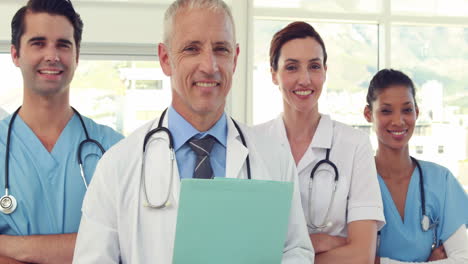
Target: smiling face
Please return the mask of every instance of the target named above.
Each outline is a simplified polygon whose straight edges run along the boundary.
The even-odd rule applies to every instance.
[[[73,27],[66,17],[58,15],[50,15],[46,13],[33,13],[28,11],[25,16],[25,31],[20,40],[20,50],[19,53],[15,46],[11,46],[11,54],[14,64],[21,69],[23,77],[25,96],[31,95],[50,96],[57,94],[68,94],[70,83],[73,77],[78,61],[77,50],[73,35],[74,31]]]
[[[407,148],[410,139],[413,133],[415,125],[419,112],[412,94],[409,88],[403,85],[393,85],[381,90],[377,96],[375,101],[372,102],[372,110],[368,105],[365,109],[364,115],[368,122],[372,122],[378,139],[379,149],[388,148],[396,150]]]
[[[322,48],[316,40],[310,37],[293,39],[287,42],[281,47],[277,71],[272,70],[272,79],[275,84],[279,86],[283,98],[283,102],[285,110],[290,110],[304,112],[308,112],[313,111],[318,112],[318,102],[326,77],[326,65],[324,65],[324,57]]]
[[[239,49],[235,42],[232,22],[224,12],[205,9],[185,9],[180,10],[175,16],[169,47],[163,44],[159,44],[159,54],[161,65],[165,74],[171,77],[172,91],[172,106],[186,119],[194,115],[201,116],[211,115],[219,118],[224,111],[226,97],[231,87],[233,74],[235,70]]]

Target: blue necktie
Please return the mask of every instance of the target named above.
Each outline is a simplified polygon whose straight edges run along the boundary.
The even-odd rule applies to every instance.
[[[213,171],[211,167],[210,160],[210,153],[216,140],[214,137],[209,135],[205,137],[200,139],[191,138],[189,141],[189,145],[196,155],[196,160],[194,170],[193,178],[208,179],[213,178]]]

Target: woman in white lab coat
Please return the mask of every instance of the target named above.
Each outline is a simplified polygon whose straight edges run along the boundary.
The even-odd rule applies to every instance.
[[[387,224],[381,231],[377,253],[376,263],[394,264],[407,263],[426,263],[443,264],[468,263],[468,236],[466,232],[466,224],[468,224],[468,196],[460,184],[447,168],[434,163],[415,159],[410,156],[408,144],[414,130],[419,111],[416,101],[414,84],[409,77],[402,72],[390,69],[383,69],[374,76],[370,83],[367,96],[367,105],[364,111],[365,118],[373,124],[378,140],[378,149],[375,158],[384,205]]]
[[[376,173],[371,146],[367,135],[341,123],[331,120],[329,116],[318,112],[318,101],[326,78],[327,64],[327,55],[324,43],[319,34],[309,24],[302,22],[293,22],[275,34],[271,42],[270,53],[270,62],[272,79],[282,93],[284,112],[277,118],[254,128],[257,132],[276,135],[280,143],[290,149],[298,170],[302,204],[311,240],[316,253],[315,263],[372,263],[374,259],[377,232],[384,223],[382,203]],[[328,161],[321,164],[316,170],[312,181],[311,176],[313,168],[328,156]],[[332,167],[328,162],[332,163],[336,166],[337,174]]]

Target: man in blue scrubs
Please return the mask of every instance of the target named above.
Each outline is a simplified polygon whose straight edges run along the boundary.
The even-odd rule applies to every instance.
[[[16,198],[17,208],[13,211],[0,210],[0,256],[28,263],[70,263],[72,259],[76,236],[81,216],[82,200],[98,160],[103,155],[96,144],[86,143],[80,151],[84,169],[83,179],[78,162],[78,146],[88,136],[101,144],[105,151],[123,137],[109,127],[97,124],[88,118],[82,117],[72,109],[69,103],[70,84],[77,66],[83,23],[69,0],[30,0],[25,7],[18,10],[12,21],[12,37],[11,54],[14,64],[22,70],[24,95],[22,107],[14,114],[0,121],[0,172],[1,170],[0,191],[5,191],[6,180],[4,177],[6,154],[9,158],[9,194]],[[11,134],[8,138],[8,130],[11,126]],[[7,152],[7,137],[10,142]]]

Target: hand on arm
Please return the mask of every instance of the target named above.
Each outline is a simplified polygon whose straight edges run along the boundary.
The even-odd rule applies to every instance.
[[[409,262],[399,261],[387,258],[381,258],[382,264],[408,264],[417,263],[424,264],[422,263],[441,264],[451,264],[468,263],[468,236],[465,225],[462,225],[459,229],[448,238],[443,244],[444,245],[433,250],[429,259],[425,262]],[[444,252],[446,257],[442,259]]]
[[[320,254],[316,255],[315,262],[316,264],[331,263],[339,263],[343,264],[352,263],[366,263],[370,264],[375,262],[375,253],[377,230],[377,225],[376,221],[370,220],[361,220],[359,221],[355,221],[348,224],[348,237],[345,245],[336,248]]]
[[[317,234],[311,234],[309,235],[315,252],[317,254],[321,253],[346,245],[346,238],[338,236],[333,236],[323,233],[319,233]]]
[[[445,259],[447,258],[447,254],[446,254],[444,246],[443,245],[441,246],[436,248],[432,251],[430,256],[427,261],[429,262],[432,261],[440,260]]]
[[[35,263],[41,264],[42,263],[52,264],[57,263],[72,263],[73,255],[76,237],[76,233],[72,234],[44,235],[20,236],[16,236],[0,235],[0,256],[3,256],[17,260],[22,262]]]

